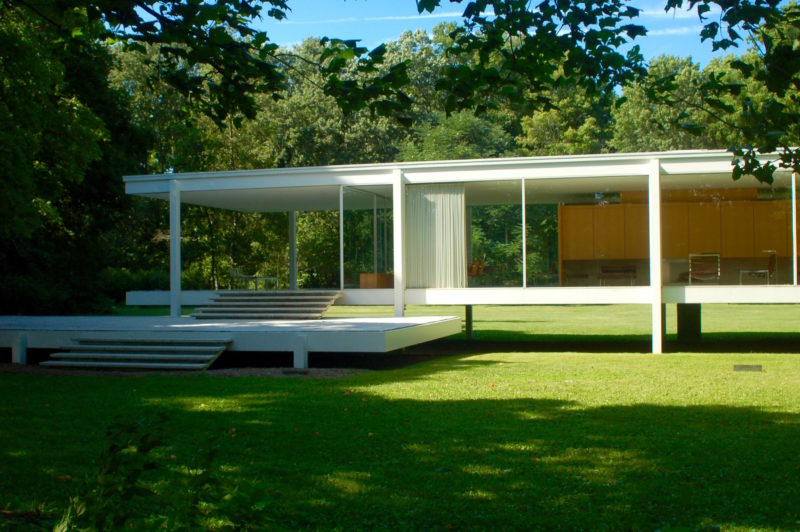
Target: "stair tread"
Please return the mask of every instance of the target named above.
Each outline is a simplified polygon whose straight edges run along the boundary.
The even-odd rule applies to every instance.
[[[90,352],[63,351],[49,354],[51,358],[64,359],[74,358],[77,359],[115,359],[138,360],[166,360],[179,361],[183,360],[188,361],[212,361],[218,357],[217,353],[211,354],[189,354],[155,353],[139,354],[119,352],[102,352],[104,353]]]
[[[164,346],[168,345],[192,347],[197,346],[228,346],[233,340],[229,337],[217,339],[177,339],[179,338],[153,339],[125,338],[114,337],[106,338],[78,337],[72,339],[72,341],[83,346],[98,344],[133,345],[151,345]]]
[[[258,300],[248,300],[244,301],[240,300],[224,300],[212,301],[202,306],[247,306],[270,305],[297,306],[301,306],[305,305],[312,306],[332,305],[332,302],[328,300],[304,300],[290,301],[278,299],[260,299]]]
[[[140,369],[164,369],[187,370],[198,370],[207,368],[209,364],[201,363],[174,363],[154,362],[150,363],[134,362],[101,362],[79,361],[46,361],[39,364],[43,366],[59,367],[94,368]]]
[[[310,291],[226,291],[216,292],[210,303],[197,309],[193,316],[197,319],[260,319],[264,320],[295,319],[320,319],[327,310],[341,295],[341,291],[330,290]]]
[[[209,353],[214,354],[225,350],[228,344],[190,345],[183,346],[179,345],[169,345],[153,344],[139,345],[131,343],[111,343],[101,344],[97,343],[85,344],[80,343],[75,345],[62,347],[65,350],[81,350],[85,352],[96,352],[101,353],[105,351],[110,351],[140,353],[155,352],[190,353]]]
[[[201,307],[198,312],[209,310],[217,312],[271,312],[273,311],[289,313],[297,312],[301,313],[306,312],[323,312],[327,308],[313,307],[281,307],[269,306],[247,307],[215,306],[211,306],[207,307]]]
[[[227,315],[213,314],[207,313],[209,314],[198,314],[193,316],[197,319],[222,319],[226,320],[247,319],[255,319],[276,320],[283,319],[287,320],[306,319],[318,319],[322,316],[307,314],[288,315],[274,314],[239,314]]]

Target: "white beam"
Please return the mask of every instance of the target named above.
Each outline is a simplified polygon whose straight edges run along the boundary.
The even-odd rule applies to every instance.
[[[181,205],[180,183],[175,179],[170,181],[169,195],[170,201],[170,317],[180,317],[181,313]]]
[[[289,211],[289,258],[290,262],[289,267],[289,284],[290,289],[297,290],[297,211]]]
[[[404,176],[402,170],[396,169],[394,173],[392,201],[393,199],[393,239],[394,299],[394,315],[400,317],[404,315],[405,300],[405,277],[404,273],[405,259],[404,247],[405,243],[404,223],[405,207],[405,189]]]
[[[661,201],[660,188],[661,167],[659,159],[653,159],[650,164],[648,184],[649,211],[649,242],[650,276],[652,328],[652,351],[655,355],[663,352],[662,339],[662,275],[661,266],[662,262],[661,235]]]

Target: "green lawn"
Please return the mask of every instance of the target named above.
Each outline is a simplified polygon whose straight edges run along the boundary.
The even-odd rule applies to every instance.
[[[455,529],[600,528],[625,529],[799,529],[800,520],[800,357],[786,354],[639,354],[491,352],[438,358],[402,369],[365,373],[345,379],[185,376],[109,377],[1,373],[0,434],[0,528],[51,527],[74,495],[89,506],[86,515],[127,517],[137,529],[176,526],[222,528]],[[162,445],[150,453],[156,469],[144,471],[136,484],[143,492],[124,503],[114,479],[139,468],[133,448],[102,458],[109,441],[106,429],[116,421],[134,425],[132,437],[143,432],[159,437]],[[733,372],[733,364],[762,364],[764,372]],[[163,428],[141,428],[159,412],[167,416]],[[115,441],[125,441],[126,433],[117,427]],[[96,471],[107,468],[99,482]]]

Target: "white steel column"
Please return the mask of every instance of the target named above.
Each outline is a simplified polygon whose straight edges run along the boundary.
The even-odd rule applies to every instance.
[[[289,211],[289,262],[289,287],[292,291],[297,289],[297,231],[297,215],[296,211]]]
[[[340,265],[340,289],[344,290],[344,187],[340,184],[339,191],[339,243]]]
[[[521,179],[521,190],[522,224],[522,284],[523,288],[527,288],[527,257],[526,234],[526,202],[525,179]]]
[[[797,269],[798,265],[797,224],[797,174],[793,171],[791,178],[791,187],[792,231],[792,261],[793,285],[797,286],[798,282],[798,273]]]
[[[404,222],[405,214],[405,189],[404,176],[402,170],[396,169],[394,173],[392,198],[393,212],[393,232],[394,306],[394,315],[400,317],[404,315],[405,297],[405,276],[404,272],[405,260],[404,246],[405,242]]]
[[[170,209],[170,317],[180,317],[181,313],[181,212],[181,203],[180,186],[177,180],[174,179],[170,181],[169,189]]]
[[[659,354],[663,352],[662,339],[662,277],[661,220],[660,173],[660,162],[657,158],[650,162],[648,186],[649,208],[649,243],[650,273],[652,328],[652,353]]]
[[[377,195],[373,194],[373,273],[378,273],[378,230],[377,207]]]

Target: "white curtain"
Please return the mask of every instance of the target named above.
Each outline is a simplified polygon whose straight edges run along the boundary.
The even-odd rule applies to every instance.
[[[407,275],[406,286],[410,288],[458,288],[467,286],[465,204],[464,183],[450,184],[410,185],[406,187],[406,259]]]

